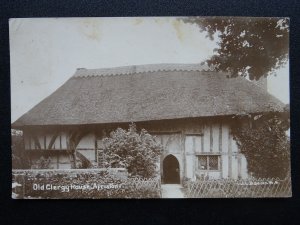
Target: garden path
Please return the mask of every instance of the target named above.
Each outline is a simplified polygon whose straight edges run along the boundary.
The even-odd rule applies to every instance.
[[[162,191],[162,198],[184,198],[184,193],[183,195],[182,189],[183,187],[181,185],[177,184],[163,184],[161,185]]]

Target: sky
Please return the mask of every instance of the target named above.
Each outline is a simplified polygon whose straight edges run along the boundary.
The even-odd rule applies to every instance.
[[[61,18],[9,19],[11,71],[11,121],[13,122],[62,85],[74,74],[77,68],[85,68],[90,69],[143,64],[166,63],[200,63],[213,55],[213,49],[217,47],[216,42],[208,39],[205,33],[201,33],[196,25],[184,23],[173,17],[151,17],[141,18]],[[277,71],[276,76],[268,77],[268,91],[284,103],[289,103],[289,69],[287,65]]]

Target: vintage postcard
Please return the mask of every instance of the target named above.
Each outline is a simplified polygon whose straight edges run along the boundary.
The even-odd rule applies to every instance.
[[[251,198],[291,197],[290,154],[289,59],[289,18],[215,17],[133,17],[129,18],[10,18],[11,101],[12,168],[12,199],[50,199],[87,198],[91,199],[120,198]]]

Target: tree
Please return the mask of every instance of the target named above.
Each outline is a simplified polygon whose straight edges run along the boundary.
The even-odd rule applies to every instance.
[[[28,157],[25,153],[23,141],[23,135],[22,131],[11,129],[11,137],[12,145],[11,143],[12,157],[12,168],[15,169],[24,169],[29,168],[29,162]]]
[[[216,71],[226,71],[230,73],[232,77],[241,76],[248,76],[252,80],[258,80],[260,77],[269,75],[286,63],[288,59],[289,43],[289,20],[286,18],[249,18],[227,17],[189,17],[182,20],[186,22],[196,24],[199,26],[201,32],[206,32],[208,37],[212,40],[217,36],[217,43],[218,47],[212,57],[206,61],[207,64],[214,67]]]
[[[286,118],[286,115],[278,114],[270,114],[268,115],[261,115],[252,117],[252,128],[250,129],[246,126],[241,126],[239,122],[233,127],[232,132],[234,138],[237,142],[239,148],[246,158],[249,172],[255,177],[264,178],[283,178],[287,177],[290,171],[290,142],[289,137],[285,134],[289,126],[289,122]]]
[[[130,124],[128,131],[121,128],[116,129],[115,131],[111,132],[110,137],[103,139],[104,150],[105,154],[105,159],[106,167],[115,168],[121,167],[127,169],[129,174],[133,176],[139,176],[144,178],[148,178],[155,177],[158,172],[157,164],[159,155],[162,150],[162,146],[155,141],[154,137],[150,135],[147,131],[143,129],[139,132],[138,132],[135,124]]]

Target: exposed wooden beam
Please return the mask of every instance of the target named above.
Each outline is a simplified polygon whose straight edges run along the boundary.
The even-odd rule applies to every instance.
[[[41,145],[37,137],[38,136],[32,136],[33,140],[34,140],[35,146],[36,146],[39,148],[37,149],[41,149]]]
[[[52,137],[48,146],[48,149],[52,149],[53,147],[53,145],[55,141],[59,134],[60,133],[55,133]]]

